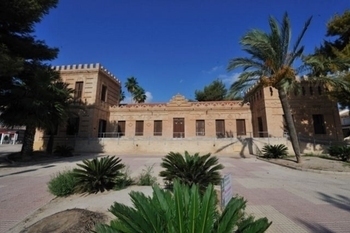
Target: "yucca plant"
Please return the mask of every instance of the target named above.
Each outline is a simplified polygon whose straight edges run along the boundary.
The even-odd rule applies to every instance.
[[[268,158],[282,158],[287,156],[288,154],[288,148],[283,144],[279,144],[277,145],[266,145],[262,148],[263,156],[263,157]]]
[[[161,165],[165,170],[160,172],[159,174],[164,180],[168,188],[172,188],[173,182],[177,178],[181,184],[186,184],[190,187],[194,184],[198,185],[199,189],[203,191],[207,188],[209,184],[219,185],[221,181],[221,175],[219,171],[225,167],[223,165],[218,163],[218,157],[213,156],[209,153],[202,156],[197,153],[191,156],[186,150],[184,156],[182,154],[178,153],[171,152],[163,158]]]
[[[117,157],[111,157],[107,156],[99,159],[95,158],[92,160],[82,160],[83,164],[77,164],[78,168],[74,169],[74,176],[76,177],[77,181],[76,191],[83,193],[94,193],[101,192],[112,189],[116,184],[117,180],[122,174],[121,169],[125,167],[125,165],[121,163],[121,159]]]
[[[244,210],[247,202],[241,197],[232,198],[221,214],[216,210],[216,194],[212,184],[208,186],[202,196],[197,185],[190,187],[187,185],[182,185],[179,181],[175,181],[174,184],[173,194],[169,191],[160,189],[157,185],[153,186],[153,195],[149,197],[140,192],[131,191],[130,196],[134,206],[133,208],[120,203],[114,202],[109,211],[118,218],[111,221],[110,225],[104,224],[98,224],[95,229],[97,233],[109,233],[113,232],[128,233],[140,233],[138,232],[153,233],[230,233],[234,232],[238,233],[260,233],[266,231],[271,224],[266,217],[256,220],[252,217],[246,217]]]

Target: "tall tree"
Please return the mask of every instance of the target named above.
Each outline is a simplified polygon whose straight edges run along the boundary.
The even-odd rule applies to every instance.
[[[346,84],[347,88],[340,88],[334,89],[331,93],[338,101],[343,107],[350,107],[350,74],[349,70],[350,64],[350,10],[347,10],[341,15],[336,14],[327,24],[327,31],[326,36],[331,38],[331,40],[325,40],[320,47],[315,49],[315,53],[307,59],[311,58],[311,62],[313,70],[313,74],[317,76],[324,76],[330,73],[333,74],[338,73],[338,75]]]
[[[36,64],[31,67],[26,67],[23,74],[30,78],[30,82],[16,81],[15,87],[9,92],[4,93],[1,100],[5,99],[8,104],[4,107],[0,108],[1,114],[0,118],[5,125],[12,126],[16,125],[26,127],[21,153],[23,159],[27,159],[32,154],[33,150],[34,139],[36,128],[44,129],[53,132],[54,128],[68,119],[73,90],[69,89],[67,84],[61,82],[58,73],[54,71],[48,66],[40,66]]]
[[[238,68],[243,68],[243,71],[236,82],[232,84],[231,89],[233,92],[238,93],[256,83],[261,87],[272,86],[278,90],[279,97],[285,117],[291,141],[297,162],[301,162],[299,143],[287,96],[287,92],[296,82],[297,69],[293,68],[295,61],[302,56],[304,47],[299,45],[311,21],[311,17],[307,20],[293,47],[290,49],[291,41],[291,27],[288,15],[285,12],[281,24],[272,16],[269,17],[270,32],[269,33],[256,29],[251,30],[241,38],[240,43],[244,49],[250,56],[242,58],[235,58],[229,61],[228,72]]]
[[[41,21],[44,15],[48,14],[49,10],[56,7],[58,0],[47,0],[43,1],[39,0],[12,0],[10,1],[0,1],[0,80],[0,91],[9,91],[13,86],[13,78],[18,79],[21,72],[25,69],[25,65],[29,63],[55,59],[59,49],[48,47],[42,40],[36,40],[33,34],[35,24]]]
[[[26,125],[25,137],[21,152],[23,156],[29,155],[33,149],[33,143],[35,131],[35,127],[43,125],[44,118],[35,119],[31,116],[47,114],[47,109],[41,107],[45,105],[40,104],[41,98],[46,98],[52,84],[51,80],[52,73],[48,70],[48,66],[43,62],[56,58],[59,49],[48,47],[43,41],[35,39],[34,32],[34,27],[51,9],[56,7],[58,0],[47,0],[43,1],[39,0],[13,0],[9,1],[0,1],[0,101],[1,120],[8,125]]]
[[[222,81],[217,79],[207,86],[205,86],[203,90],[196,90],[195,93],[195,99],[198,101],[221,101],[226,99],[227,94],[227,90],[225,85]]]
[[[129,77],[126,82],[125,85],[125,87],[127,90],[132,96],[133,101],[136,103],[141,103],[145,102],[145,101],[147,97],[143,88],[139,86],[137,79],[133,77]]]
[[[145,93],[145,90],[141,87],[137,86],[133,94],[133,98],[136,103],[143,103],[145,102],[147,97]]]

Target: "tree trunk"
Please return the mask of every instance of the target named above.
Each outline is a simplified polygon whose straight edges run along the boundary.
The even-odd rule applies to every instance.
[[[299,142],[295,127],[294,121],[292,116],[290,106],[288,100],[287,95],[283,88],[279,88],[278,91],[280,100],[284,114],[286,122],[289,132],[288,132],[296,158],[297,162],[297,163],[301,163],[301,156]]]
[[[54,135],[51,133],[50,133],[46,149],[46,153],[52,155],[53,151],[54,139]]]
[[[33,152],[34,137],[35,135],[36,127],[34,126],[28,125],[27,124],[26,129],[24,136],[23,143],[21,151],[22,160],[29,160],[29,159]]]

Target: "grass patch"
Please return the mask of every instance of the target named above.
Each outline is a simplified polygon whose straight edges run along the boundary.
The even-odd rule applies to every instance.
[[[63,196],[67,196],[73,194],[74,192],[75,187],[77,183],[77,179],[74,176],[74,174],[72,170],[68,170],[66,171],[60,172],[53,176],[53,177],[48,183],[48,188],[50,193],[56,196],[62,197]]]
[[[156,183],[157,179],[157,177],[153,176],[153,170],[154,164],[150,166],[146,166],[145,164],[145,169],[143,169],[137,180],[137,184],[141,186],[151,186]]]

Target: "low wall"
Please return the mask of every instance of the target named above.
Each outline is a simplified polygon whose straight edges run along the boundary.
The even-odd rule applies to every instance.
[[[192,154],[198,152],[200,153],[225,154],[240,153],[243,147],[241,142],[237,139],[233,138],[215,139],[217,138],[209,139],[164,139],[159,140],[149,139],[128,139],[118,138],[120,139],[112,138],[101,138],[97,139],[77,139],[75,143],[75,152],[100,152],[111,154],[111,153],[122,154],[156,154],[163,155],[168,153],[171,151],[183,153],[185,150]]]
[[[186,149],[189,153],[194,153],[198,152],[202,154],[207,153],[229,155],[235,154],[236,155],[247,156],[251,154],[256,154],[256,156],[265,144],[283,144],[287,146],[289,154],[293,154],[293,149],[290,141],[285,138],[247,138],[243,139],[231,138],[210,138],[200,139],[196,138],[190,139],[164,139],[156,140],[153,138],[135,138],[129,139],[125,138],[101,138],[97,139],[76,139],[75,144],[75,152],[89,152],[114,154],[156,154],[163,155],[168,153],[171,151],[183,153]],[[327,146],[325,146],[318,144],[300,142],[301,153],[324,153]]]

